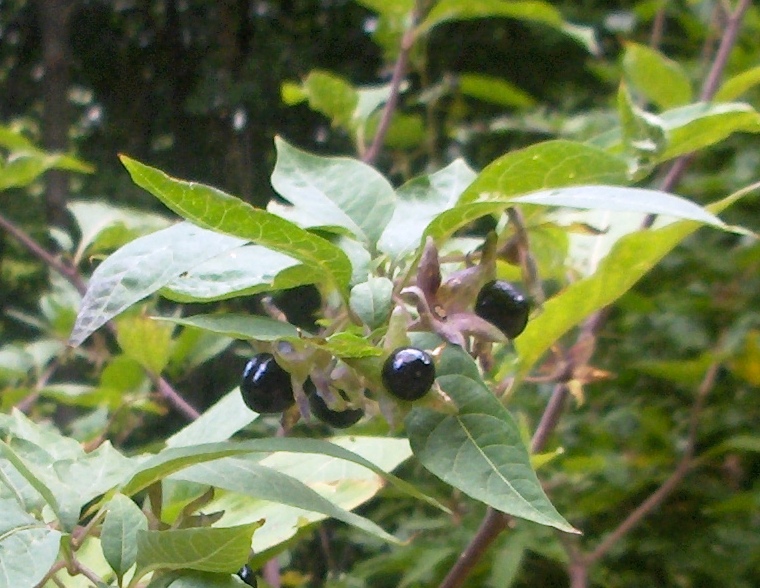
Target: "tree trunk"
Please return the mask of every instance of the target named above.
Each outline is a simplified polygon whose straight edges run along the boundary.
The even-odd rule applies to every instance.
[[[69,85],[70,37],[69,23],[74,0],[36,0],[40,22],[44,71],[43,94],[43,146],[50,151],[67,151],[69,147],[68,134],[70,122],[68,96]],[[45,211],[47,223],[64,228],[68,222],[66,207],[68,197],[69,183],[68,173],[62,170],[50,170],[46,176]]]

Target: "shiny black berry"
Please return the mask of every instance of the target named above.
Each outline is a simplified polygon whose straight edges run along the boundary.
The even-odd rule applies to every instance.
[[[348,409],[341,411],[337,411],[330,409],[320,395],[314,390],[308,395],[311,412],[322,422],[336,428],[346,428],[351,426],[360,420],[364,413],[362,409]]]
[[[381,374],[382,380],[385,387],[391,394],[402,400],[411,401],[422,398],[430,389],[435,379],[435,368],[431,355],[424,351],[410,346],[395,349],[384,363]]]
[[[268,353],[260,353],[252,358],[245,366],[240,387],[243,400],[250,409],[256,412],[265,414],[278,413],[283,411],[295,403],[290,374],[277,364],[273,355]]]
[[[474,310],[477,315],[497,327],[510,339],[517,337],[526,327],[530,310],[530,303],[528,299],[523,293],[510,283],[502,280],[496,280],[488,283],[480,290],[475,305]]]
[[[245,564],[237,573],[241,580],[253,588],[257,588],[257,581],[255,576],[252,570],[248,564]]]

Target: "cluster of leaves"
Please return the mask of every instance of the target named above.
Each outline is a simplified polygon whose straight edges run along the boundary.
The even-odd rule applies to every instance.
[[[449,521],[451,490],[465,494],[454,512],[486,506],[525,520],[503,541],[482,585],[509,585],[536,554],[566,566],[568,555],[547,528],[603,534],[618,502],[632,502],[658,479],[664,452],[634,454],[653,463],[626,463],[611,437],[618,433],[637,447],[671,443],[681,423],[667,418],[669,403],[621,409],[620,393],[628,384],[642,405],[650,399],[633,382],[641,375],[695,388],[713,362],[727,363],[734,377],[757,386],[757,316],[735,313],[753,294],[735,293],[731,329],[704,326],[702,343],[694,343],[693,322],[678,321],[692,307],[666,287],[654,266],[703,226],[738,243],[740,276],[758,268],[757,245],[749,231],[725,224],[718,216],[749,192],[743,188],[707,206],[648,187],[653,170],[681,155],[710,148],[739,132],[759,132],[760,115],[749,103],[733,101],[759,81],[753,69],[727,80],[712,102],[694,102],[688,74],[656,50],[629,43],[621,60],[625,80],[616,97],[617,124],[594,136],[557,138],[505,153],[477,172],[460,159],[394,187],[388,178],[360,159],[311,155],[278,138],[272,184],[282,200],[260,209],[210,186],[182,180],[125,156],[120,159],[134,182],[184,219],[176,224],[164,217],[84,201],[70,204],[80,235],[54,235],[75,268],[89,257],[108,255],[92,274],[83,297],[62,281],[41,303],[47,336],[30,345],[8,344],[0,348],[0,375],[5,386],[2,421],[2,569],[11,586],[51,583],[181,587],[241,585],[235,573],[246,561],[255,567],[292,546],[294,536],[328,516],[392,545],[421,522],[388,520],[396,534],[351,511],[387,486],[425,506],[428,521]],[[272,437],[272,422],[246,410],[235,388],[183,430],[138,453],[103,440],[114,433],[128,435],[178,396],[166,382],[230,349],[281,352],[283,341],[300,358],[287,366],[300,383],[317,366],[345,364],[357,382],[380,393],[379,368],[389,349],[408,342],[436,352],[436,390],[445,401],[392,406],[348,394],[368,415],[351,436],[318,441],[309,427],[294,427],[292,437]],[[620,354],[620,381],[565,421],[560,449],[528,455],[528,422],[512,418],[539,411],[531,376],[554,371],[563,358],[551,355],[586,318],[618,301],[626,311],[619,326],[630,341],[609,352]],[[428,286],[431,249],[440,255],[443,291],[468,270],[487,267],[488,276],[523,282],[539,305],[516,341],[485,345],[482,331],[451,330],[447,293]],[[418,40],[449,21],[504,16],[548,27],[595,51],[587,30],[567,24],[550,5],[538,2],[471,3],[442,0],[417,23],[408,2],[362,2],[379,13],[375,38],[392,59],[411,30]],[[334,74],[315,70],[300,83],[282,87],[286,103],[305,101],[351,139],[361,155],[370,152],[394,86],[357,88]],[[355,569],[355,581],[378,587],[377,570],[402,570],[400,584],[429,583],[458,552],[443,524],[439,540],[380,554]],[[28,184],[50,165],[82,169],[77,161],[41,153],[7,129],[3,145],[11,152],[0,172],[5,187]],[[267,294],[308,285],[318,288],[323,303],[314,330],[291,324]],[[471,74],[438,90],[528,109],[533,101],[501,80]],[[398,110],[382,140],[398,159],[418,144],[424,126],[417,114]],[[759,448],[744,416],[734,430],[723,432],[715,425],[704,460]],[[37,417],[55,405],[76,407],[69,437],[10,408],[34,396]],[[662,338],[680,338],[679,351],[699,350],[689,362],[642,356],[637,347],[659,345],[634,319],[649,321]],[[96,366],[97,384],[50,383],[45,373],[64,364]],[[434,477],[415,487],[388,473],[412,456]],[[565,381],[581,403],[587,386],[601,387],[591,367],[580,362]],[[157,296],[182,304],[220,302],[211,313],[188,314],[156,304]],[[228,311],[236,300],[262,295],[271,316]],[[740,514],[757,496],[751,489],[714,507]],[[444,301],[430,314],[406,297],[416,286],[426,299]],[[534,470],[541,465],[552,488],[559,511],[550,503]],[[488,238],[471,227],[484,218],[493,230]],[[668,257],[681,274],[691,258]],[[655,295],[630,293],[640,279]],[[105,326],[115,335],[116,352],[99,330]],[[599,481],[579,504],[577,489]],[[651,230],[639,230],[651,215],[658,217]],[[715,278],[728,277],[713,259]],[[477,288],[462,305],[471,310]],[[636,486],[630,482],[641,471],[648,472]],[[706,311],[705,322],[725,318]],[[710,287],[703,272],[697,286]]]

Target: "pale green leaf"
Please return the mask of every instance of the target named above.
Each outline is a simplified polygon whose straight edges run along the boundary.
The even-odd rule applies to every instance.
[[[171,325],[159,323],[144,315],[125,317],[118,321],[117,340],[124,354],[138,362],[146,369],[156,374],[160,374],[169,361],[173,329]]]
[[[302,212],[310,216],[312,225],[339,226],[347,229],[367,246],[373,247],[391,218],[396,198],[393,188],[383,176],[373,168],[357,160],[344,157],[325,157],[313,155],[294,148],[278,137],[275,142],[277,150],[277,161],[272,176],[272,184],[277,192]]]
[[[94,331],[133,304],[162,288],[184,272],[225,251],[240,247],[246,241],[200,228],[190,223],[180,223],[171,227],[133,241],[116,251],[97,267],[92,276],[70,339],[71,345],[79,345]]]
[[[273,290],[278,286],[277,279],[281,272],[299,266],[299,262],[291,257],[258,245],[247,245],[227,250],[179,275],[161,290],[161,294],[173,300],[183,302],[220,300],[235,296],[249,295],[260,292]],[[309,278],[314,276],[305,270],[302,274],[305,281],[300,283],[309,283]],[[301,285],[289,280],[288,285]]]
[[[382,277],[377,277],[356,285],[351,291],[349,301],[351,310],[367,325],[372,329],[379,327],[386,321],[391,311],[393,283],[389,279]]]
[[[692,96],[691,84],[686,74],[678,63],[666,57],[661,53],[653,48],[635,43],[627,42],[625,48],[622,65],[626,79],[632,87],[661,109],[667,109],[690,103]]]
[[[46,575],[57,559],[59,550],[61,535],[60,531],[51,529],[41,523],[34,526],[24,526],[9,530],[0,536],[0,585],[4,588],[16,588],[36,586]]]
[[[416,250],[420,244],[426,226],[439,214],[453,207],[467,187],[476,177],[475,173],[463,160],[458,159],[437,172],[412,179],[399,188],[397,204],[391,220],[382,235],[378,244],[379,249],[397,259]]]
[[[159,170],[142,164],[123,155],[121,159],[136,184],[150,192],[175,212],[204,228],[224,233],[256,243],[293,257],[322,272],[324,279],[342,291],[348,284],[351,273],[350,263],[339,249],[325,240],[277,216],[256,208],[237,198],[212,187],[173,178]]]
[[[549,299],[544,305],[542,311],[529,321],[526,330],[514,341],[519,357],[518,375],[525,376],[546,351],[563,335],[593,312],[611,304],[626,292],[680,242],[703,225],[695,221],[685,220],[657,229],[632,233],[620,239],[605,258],[601,261],[596,272],[592,275],[573,283],[557,295]],[[719,212],[741,197],[746,192],[739,192],[706,208],[711,212]]]
[[[248,409],[243,402],[239,389],[235,388],[224,396],[208,409],[197,419],[167,439],[166,447],[174,447],[189,446],[204,443],[213,443],[227,440],[235,433],[249,424],[258,416]]]
[[[309,511],[317,512],[349,524],[386,541],[397,542],[395,538],[370,520],[347,511],[322,496],[299,480],[276,470],[245,459],[227,458],[192,466],[174,475],[174,478],[221,488],[260,499],[279,503]]]

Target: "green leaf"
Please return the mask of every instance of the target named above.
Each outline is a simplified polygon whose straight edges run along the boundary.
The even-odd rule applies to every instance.
[[[588,185],[540,191],[510,199],[511,203],[517,203],[619,212],[635,212],[662,215],[681,219],[692,220],[720,228],[729,228],[719,218],[689,200],[657,190],[611,186]]]
[[[173,327],[169,325],[159,323],[144,315],[122,318],[118,323],[117,339],[120,347],[126,356],[130,357],[155,374],[160,374],[169,361]]]
[[[504,79],[491,76],[469,73],[459,75],[457,87],[462,94],[477,99],[509,108],[526,108],[534,105],[535,101],[530,95]]]
[[[107,513],[101,529],[100,537],[103,554],[111,567],[115,571],[120,582],[125,573],[135,564],[137,556],[137,539],[138,531],[148,531],[148,520],[137,505],[129,498],[121,494],[115,494],[106,507]]]
[[[75,490],[64,483],[54,472],[51,458],[45,466],[38,465],[39,459],[32,460],[27,456],[33,452],[36,456],[43,455],[43,451],[36,451],[30,447],[31,443],[24,441],[16,441],[16,445],[22,447],[26,456],[0,439],[0,452],[22,477],[40,494],[59,520],[63,529],[69,532],[74,528],[79,518],[79,512],[81,505]]]
[[[692,90],[690,81],[680,65],[673,60],[669,59],[653,48],[635,43],[626,42],[622,65],[626,79],[630,85],[662,110],[688,104],[692,98]]]
[[[703,225],[694,221],[679,221],[662,228],[632,233],[620,239],[602,261],[593,275],[575,282],[545,303],[541,313],[530,320],[526,329],[514,342],[519,356],[518,376],[525,376],[546,351],[563,335],[593,312],[611,304],[618,299],[680,242]],[[745,192],[741,191],[707,207],[710,212],[719,212],[741,197]]]
[[[458,204],[463,204],[481,200],[494,200],[544,189],[589,184],[624,184],[628,182],[626,162],[621,159],[593,146],[565,140],[554,140],[541,143],[519,150],[511,152],[497,159],[486,167],[462,194]],[[427,233],[431,235],[429,227]]]
[[[325,279],[341,291],[348,285],[351,274],[350,262],[339,249],[325,240],[277,216],[253,207],[239,199],[214,188],[205,185],[173,178],[159,170],[140,163],[122,155],[121,160],[129,172],[134,182],[154,195],[172,210],[202,227],[251,241],[293,257],[321,272]]]
[[[384,485],[383,477],[358,464],[323,454],[301,454],[277,452],[263,458],[257,463],[299,480],[331,502],[346,510],[352,510],[365,503],[380,492]],[[205,507],[211,511],[225,511],[217,525],[225,526],[265,519],[265,524],[254,534],[253,547],[256,553],[252,562],[253,567],[262,564],[271,557],[273,548],[285,546],[287,541],[300,531],[325,518],[323,514],[231,492],[219,492],[217,498]],[[359,455],[368,460],[384,471],[391,471],[412,455],[408,440],[399,438],[379,437],[367,437],[350,435],[330,439],[332,443]]]
[[[518,427],[508,412],[489,390],[480,377],[477,366],[467,353],[458,347],[448,345],[437,366],[437,384],[454,402],[458,408],[457,414],[451,415],[420,407],[414,408],[407,417],[405,423],[414,454],[429,471],[466,494],[500,511],[568,532],[577,532],[556,510],[548,500],[531,466],[529,455],[521,440]]]
[[[279,287],[278,278],[285,270],[303,266],[296,260],[291,257],[258,245],[246,245],[227,250],[179,275],[161,290],[161,294],[170,299],[181,302],[210,301],[274,290]],[[305,280],[294,284],[292,280],[288,281],[288,287],[312,282],[313,272],[305,271],[299,273]]]
[[[180,575],[171,581],[165,588],[241,588],[243,584],[238,578],[236,574],[224,574],[205,572],[197,572],[191,573],[187,572]],[[152,582],[147,588],[164,588],[163,586],[154,586]]]
[[[194,327],[218,334],[225,335],[237,339],[246,339],[264,341],[275,341],[290,337],[298,337],[299,332],[296,327],[288,323],[262,316],[227,313],[229,314],[201,315],[196,315],[184,318],[166,317],[155,317],[159,320],[190,327]]]
[[[432,499],[424,495],[411,485],[382,470],[366,459],[337,445],[313,439],[279,438],[267,438],[237,443],[215,443],[175,448],[168,448],[136,465],[132,472],[127,475],[121,489],[124,494],[131,495],[172,474],[192,465],[217,459],[250,453],[282,451],[296,453],[319,454],[341,459],[364,466],[380,476],[400,490],[414,497],[425,501],[439,508],[446,509]]]
[[[446,22],[498,17],[511,18],[546,25],[566,34],[571,38],[582,44],[592,53],[597,53],[596,41],[586,28],[575,25],[569,25],[563,20],[560,12],[553,6],[546,2],[535,1],[473,0],[439,0],[429,12],[426,18],[418,27],[418,32],[422,34],[426,33],[438,25]]]
[[[192,570],[234,573],[247,562],[253,533],[261,523],[251,523],[234,527],[218,528],[199,528],[159,531],[138,531],[137,536],[137,561],[138,573],[157,569],[180,570]]]
[[[343,332],[331,336],[323,343],[316,343],[322,348],[329,352],[337,358],[344,359],[356,359],[370,357],[378,357],[383,355],[383,351],[366,338],[351,333]],[[310,341],[306,340],[307,344]]]
[[[367,325],[373,330],[386,322],[391,310],[393,284],[389,279],[382,277],[377,277],[356,285],[351,291],[349,301],[351,310]]]
[[[623,133],[624,150],[632,152],[634,159],[632,166],[634,170],[640,167],[646,169],[652,158],[660,153],[665,149],[667,142],[665,129],[660,118],[638,107],[634,102],[625,84],[621,84],[618,93],[618,112]]]
[[[167,439],[166,447],[178,447],[225,441],[235,433],[249,424],[258,416],[248,409],[243,402],[239,389],[235,388],[224,396],[208,409],[197,419]]]
[[[463,160],[458,159],[437,172],[412,179],[399,188],[397,204],[391,220],[382,235],[378,244],[379,249],[397,259],[416,250],[420,243],[426,226],[439,214],[453,207],[466,188],[476,177],[475,173]]]
[[[221,488],[260,499],[279,503],[309,511],[317,512],[344,522],[386,541],[397,543],[396,539],[370,520],[350,512],[338,506],[295,478],[271,468],[243,459],[228,458],[190,467],[175,475],[174,478]]]
[[[70,338],[70,344],[79,345],[94,331],[133,304],[155,292],[178,276],[206,260],[214,257],[224,251],[240,247],[245,241],[200,228],[190,223],[181,223],[128,243],[110,256],[93,272]]]
[[[725,81],[717,92],[714,98],[714,102],[722,102],[734,100],[752,88],[760,84],[760,64],[734,76]]]
[[[49,528],[43,523],[31,517],[19,508],[15,500],[0,500],[0,586],[7,588],[17,588],[37,585],[43,579],[55,562],[58,556],[61,536],[61,532]]]
[[[699,102],[660,113],[659,118],[667,137],[667,147],[655,158],[654,162],[663,162],[683,154],[704,149],[717,143],[736,132],[760,132],[760,115],[749,104],[739,103],[720,103],[716,104]],[[613,153],[621,153],[624,148],[621,133],[621,129],[618,127],[592,138],[589,144]]]
[[[81,236],[75,256],[78,260],[88,251],[101,251],[115,248],[144,235],[166,228],[172,222],[164,216],[148,212],[124,207],[120,207],[104,202],[74,201],[69,204],[68,208],[75,220],[80,230]]]
[[[358,93],[347,80],[332,73],[313,69],[304,80],[301,88],[308,100],[311,109],[321,113],[331,119],[333,125],[347,127],[351,123],[353,115],[358,103]]]
[[[337,226],[346,228],[367,246],[373,247],[391,218],[396,197],[393,188],[384,177],[372,167],[354,159],[343,157],[325,157],[312,155],[291,146],[278,137],[275,141],[277,152],[277,161],[272,176],[272,185],[278,193],[311,218],[311,226]]]

